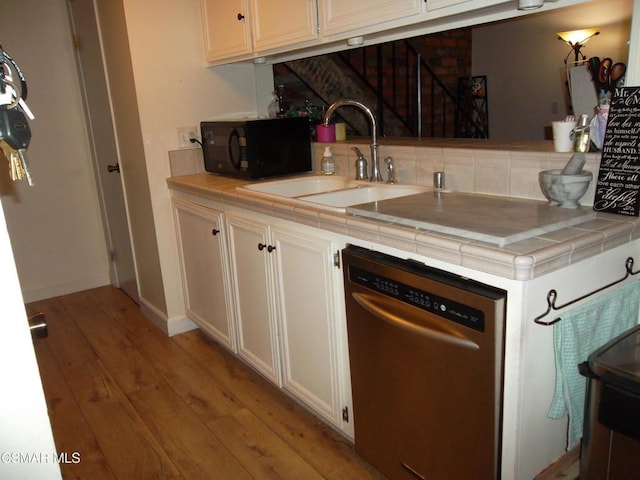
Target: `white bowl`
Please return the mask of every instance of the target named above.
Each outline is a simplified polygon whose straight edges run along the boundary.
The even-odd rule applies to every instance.
[[[549,201],[551,205],[556,205],[565,208],[580,208],[579,201],[586,192],[592,179],[592,173],[584,170],[581,173],[573,175],[562,175],[560,169],[552,169],[539,172],[539,182],[541,190],[544,195]]]

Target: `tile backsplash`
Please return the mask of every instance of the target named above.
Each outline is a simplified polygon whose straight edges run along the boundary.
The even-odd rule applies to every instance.
[[[538,182],[538,173],[543,170],[564,167],[572,153],[557,153],[549,151],[551,142],[546,142],[541,149],[539,143],[529,145],[520,143],[500,145],[495,149],[479,142],[460,148],[460,141],[453,139],[448,142],[444,140],[433,142],[435,146],[379,145],[379,155],[383,179],[387,179],[387,168],[384,163],[384,158],[392,156],[396,170],[396,182],[402,184],[416,184],[432,186],[434,171],[445,171],[445,187],[459,191],[544,200]],[[314,161],[314,171],[320,172],[319,161],[326,145],[330,146],[336,163],[336,174],[355,178],[355,155],[351,147],[358,147],[369,162],[371,157],[369,144],[351,141],[327,144],[321,143],[312,143],[312,154]],[[204,172],[201,148],[170,150],[169,159],[172,176],[190,175]],[[592,172],[594,178],[581,203],[592,206],[600,160],[600,153],[588,153],[584,169]]]
[[[445,187],[457,191],[478,193],[544,200],[538,182],[538,173],[543,170],[552,169],[562,169],[573,154],[541,151],[534,149],[528,151],[521,146],[516,150],[481,148],[465,148],[441,146],[436,147],[380,145],[379,155],[383,180],[387,178],[387,169],[383,161],[388,155],[393,158],[396,169],[396,183],[409,184],[433,185],[433,173],[437,171],[445,171]],[[336,174],[355,177],[355,154],[350,148],[357,145],[369,162],[371,157],[368,144],[340,143],[329,144],[313,143],[313,159],[320,159],[325,146],[330,144],[336,165]],[[588,153],[584,169],[592,172],[593,179],[587,192],[580,202],[592,206],[600,160],[600,153]],[[319,172],[319,166],[317,161],[315,170]]]
[[[187,148],[178,150],[169,151],[169,158],[171,175],[175,177],[203,173],[205,172],[204,167],[203,153],[201,148]]]

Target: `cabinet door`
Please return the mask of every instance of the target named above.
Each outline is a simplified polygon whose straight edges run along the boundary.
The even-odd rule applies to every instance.
[[[178,233],[187,316],[218,341],[231,350],[235,351],[235,338],[233,324],[233,311],[231,307],[230,286],[226,243],[224,233],[223,214],[219,211],[174,199],[175,213]]]
[[[322,12],[321,29],[322,35],[332,35],[355,30],[361,28],[374,26],[389,21],[397,20],[407,17],[420,14],[422,10],[423,0],[318,0]]]
[[[251,0],[252,10],[253,43],[255,51],[271,49],[286,46],[292,46],[301,47],[300,43],[312,41],[318,38],[318,26],[316,0]]]
[[[229,214],[227,220],[231,257],[232,279],[238,329],[238,354],[270,380],[281,387],[278,357],[277,334],[275,322],[273,299],[273,279],[271,273],[272,255],[266,247],[268,227],[254,220]]]
[[[252,53],[250,28],[248,23],[250,17],[248,7],[248,0],[200,0],[204,40],[205,58],[209,62],[229,58],[248,57]]]
[[[427,10],[434,10],[455,5],[472,1],[473,0],[427,0]]]
[[[283,387],[333,424],[342,429],[342,403],[338,364],[339,354],[337,342],[337,315],[340,298],[336,298],[336,279],[340,279],[341,272],[334,264],[333,255],[337,249],[332,242],[315,236],[303,234],[294,230],[272,227],[273,242],[276,247],[276,281],[278,301],[278,313],[282,350]]]

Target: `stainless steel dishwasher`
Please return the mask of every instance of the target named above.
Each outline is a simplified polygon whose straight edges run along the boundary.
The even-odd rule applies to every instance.
[[[506,292],[477,282],[428,267],[422,264],[350,245],[342,251],[344,267],[347,322],[354,414],[355,450],[391,480],[464,480],[483,480],[499,478],[504,332]]]

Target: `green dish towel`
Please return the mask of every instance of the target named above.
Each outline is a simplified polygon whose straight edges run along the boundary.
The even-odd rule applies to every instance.
[[[588,359],[589,355],[613,338],[624,332],[638,323],[638,309],[640,298],[640,282],[634,280],[585,302],[561,315],[561,321],[554,324],[554,341],[556,372],[556,381],[555,394],[547,416],[557,419],[569,415],[568,442],[567,449],[571,449],[582,437],[586,387],[586,379],[579,374],[578,365]]]

